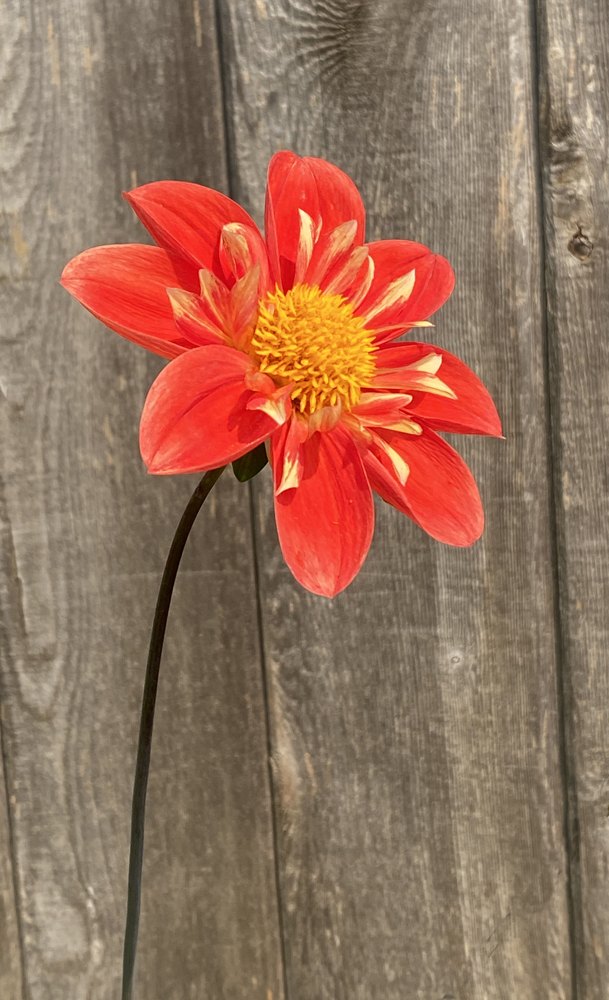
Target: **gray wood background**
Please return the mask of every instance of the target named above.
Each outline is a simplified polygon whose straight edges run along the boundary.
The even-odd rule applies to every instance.
[[[609,335],[609,8],[603,0],[95,0],[3,0],[0,33],[1,364],[0,997],[4,1000],[117,1000],[119,989],[131,781],[148,629],[165,552],[193,482],[148,478],[137,456],[137,418],[159,361],[109,333],[72,302],[56,283],[65,261],[88,245],[144,239],[119,192],[160,177],[194,180],[228,191],[261,220],[266,163],[277,147],[329,157],[354,176],[369,207],[370,236],[418,238],[449,256],[457,272],[457,293],[437,318],[436,339],[478,370],[500,405],[507,441],[464,439],[460,446],[480,482],[489,524],[482,542],[466,552],[439,546],[393,510],[380,505],[373,551],[355,584],[331,604],[299,590],[279,557],[267,481],[244,488],[226,475],[192,535],[176,593],[162,677],[149,804],[138,1000],[605,1000],[609,993],[609,542]]]

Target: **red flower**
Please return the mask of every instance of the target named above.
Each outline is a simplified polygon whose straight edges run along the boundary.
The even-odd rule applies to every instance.
[[[368,552],[374,525],[373,489],[438,540],[461,547],[473,543],[483,531],[483,512],[477,487],[467,465],[436,431],[501,435],[500,421],[488,392],[469,368],[456,357],[428,343],[394,342],[402,333],[425,322],[448,298],[455,282],[449,262],[417,243],[397,240],[364,243],[364,207],[355,185],[341,170],[323,160],[280,151],[269,166],[265,217],[266,239],[243,208],[221,193],[194,184],[170,181],[147,184],[125,196],[158,245],[125,245],[90,248],[65,267],[61,283],[87,308],[113,330],[171,361],[153,384],[143,410],[140,435],[142,456],[150,472],[160,474],[201,472],[233,461],[267,441],[274,475],[276,520],[283,554],[296,579],[315,593],[333,597],[353,580]]]

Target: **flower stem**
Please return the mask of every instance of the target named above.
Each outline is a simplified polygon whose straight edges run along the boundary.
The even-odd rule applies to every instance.
[[[206,473],[198,484],[185,509],[174,536],[164,569],[157,600],[151,634],[144,686],[132,802],[131,834],[129,864],[127,910],[123,957],[122,1000],[131,1000],[133,993],[133,983],[140,911],[144,837],[145,811],[155,707],[160,666],[167,622],[174,585],[180,562],[188,536],[201,507],[225,468],[219,468]]]

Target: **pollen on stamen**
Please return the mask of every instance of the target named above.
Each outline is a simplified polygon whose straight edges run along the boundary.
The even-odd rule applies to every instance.
[[[259,363],[260,371],[271,376],[279,385],[293,384],[292,399],[294,406],[306,416],[324,407],[340,404],[348,410],[357,404],[363,386],[368,385],[376,370],[374,333],[367,329],[363,318],[355,315],[351,304],[341,295],[324,293],[319,287],[298,284],[286,293],[277,288],[260,302],[258,322],[249,348]]]

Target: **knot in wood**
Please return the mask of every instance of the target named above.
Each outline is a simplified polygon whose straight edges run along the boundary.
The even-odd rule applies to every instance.
[[[589,259],[594,248],[592,241],[584,234],[582,226],[578,225],[576,233],[570,239],[568,246],[569,251],[578,259],[582,261]]]

